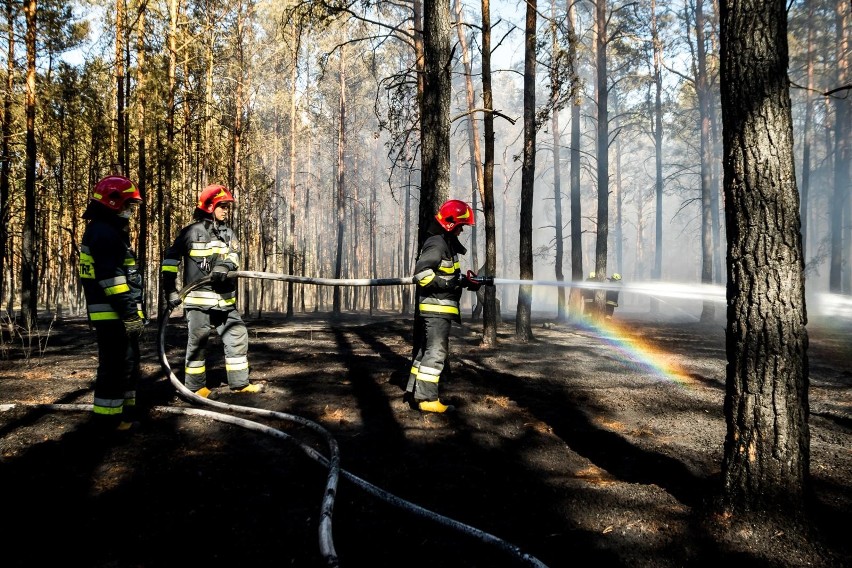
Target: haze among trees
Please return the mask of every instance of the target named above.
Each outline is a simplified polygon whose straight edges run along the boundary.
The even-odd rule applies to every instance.
[[[797,511],[807,484],[807,382],[805,278],[808,292],[850,293],[850,24],[848,0],[576,2],[336,2],[137,0],[77,2],[6,0],[4,5],[4,75],[0,194],[0,292],[5,327],[36,333],[48,318],[80,314],[86,307],[75,275],[82,214],[95,181],[113,172],[136,180],[146,201],[135,243],[145,268],[148,315],[156,316],[159,259],[178,229],[190,220],[198,192],[209,183],[225,183],[238,200],[233,223],[243,246],[244,269],[327,278],[377,278],[409,275],[426,221],[445,198],[469,200],[479,211],[476,228],[466,232],[469,251],[464,265],[505,278],[579,280],[593,270],[599,281],[617,271],[626,279],[727,284],[729,356],[725,485],[729,510],[767,512],[766,499],[785,495]],[[411,288],[327,287],[241,279],[241,307],[245,313],[384,310],[411,313]],[[504,311],[516,305],[516,340],[532,341],[531,310],[549,309],[561,321],[579,316],[576,290],[554,302],[535,286],[497,288]],[[494,346],[495,297],[489,289],[485,304],[484,343]],[[763,398],[781,386],[783,409]],[[700,319],[717,320],[714,305],[704,303]],[[767,427],[786,434],[772,441],[765,436]],[[760,369],[747,364],[759,352]]]

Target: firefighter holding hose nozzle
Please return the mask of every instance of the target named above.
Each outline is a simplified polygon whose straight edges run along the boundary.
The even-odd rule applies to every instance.
[[[460,299],[464,288],[475,292],[483,285],[493,285],[493,277],[479,277],[471,271],[461,274],[459,256],[468,252],[458,239],[465,225],[474,226],[474,212],[468,204],[459,200],[449,200],[441,206],[428,230],[429,235],[424,242],[417,259],[414,271],[414,281],[416,285],[416,300],[412,362],[404,399],[412,408],[424,412],[443,413],[454,410],[454,406],[445,404],[439,398],[439,384],[445,369],[449,352],[449,336],[452,321],[461,323],[460,310]]]
[[[209,276],[210,282],[191,291],[183,301],[188,333],[185,361],[185,386],[199,396],[212,399],[218,398],[218,391],[207,386],[206,351],[209,338],[214,329],[220,337],[224,348],[226,375],[230,392],[252,394],[262,392],[265,385],[249,382],[248,333],[236,304],[237,295],[236,280],[227,276],[229,272],[236,271],[239,265],[239,248],[237,239],[227,221],[235,200],[228,188],[218,184],[211,184],[202,191],[194,211],[194,221],[182,229],[164,256],[161,266],[161,286],[163,295],[171,310],[182,303],[177,290],[178,271],[182,263],[184,285],[188,285]]]

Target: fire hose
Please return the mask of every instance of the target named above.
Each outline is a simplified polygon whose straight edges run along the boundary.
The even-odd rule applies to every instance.
[[[162,407],[156,409],[166,412],[204,415],[220,421],[235,424],[293,442],[310,458],[328,468],[328,474],[321,508],[319,532],[319,550],[330,567],[339,565],[332,538],[332,515],[339,476],[342,476],[366,492],[398,508],[435,522],[477,539],[515,556],[527,565],[539,568],[548,568],[545,564],[533,556],[522,551],[516,546],[484,531],[439,514],[391,494],[345,470],[341,469],[338,446],[330,432],[321,425],[299,416],[265,409],[229,404],[202,397],[189,390],[173,373],[165,353],[165,332],[173,307],[166,306],[159,318],[158,347],[161,364],[170,381],[180,394],[191,403],[210,406],[215,408],[293,422],[305,426],[321,435],[326,440],[329,450],[329,458],[324,456],[313,448],[281,431],[262,424],[221,413],[196,409],[182,409]],[[381,286],[414,284],[413,277],[370,279],[340,279],[316,278],[264,272],[246,271],[230,271],[226,277],[265,279],[326,286]],[[209,276],[185,286],[178,292],[182,302],[189,292],[210,282]]]

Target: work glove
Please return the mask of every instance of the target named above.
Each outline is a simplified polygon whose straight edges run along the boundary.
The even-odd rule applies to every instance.
[[[482,284],[478,280],[478,276],[469,269],[466,274],[460,276],[460,283],[461,287],[466,288],[471,291],[474,292],[478,291]]]
[[[168,294],[167,299],[167,303],[169,308],[173,310],[179,306],[182,302],[180,296],[177,291],[173,291]]]
[[[213,267],[210,275],[212,283],[223,283],[227,278],[228,272],[229,272],[227,267],[223,265],[217,265]]]
[[[144,329],[144,320],[137,315],[126,317],[123,321],[127,337],[131,339],[139,339],[141,336]]]

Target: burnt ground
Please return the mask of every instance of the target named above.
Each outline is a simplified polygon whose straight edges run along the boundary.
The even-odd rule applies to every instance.
[[[454,327],[452,377],[442,386],[442,397],[459,405],[455,415],[423,415],[403,405],[400,384],[407,374],[412,318],[393,314],[331,316],[317,313],[285,318],[250,318],[252,379],[268,383],[261,395],[223,394],[216,406],[198,407],[182,399],[160,367],[156,322],[146,333],[140,403],[150,409],[140,431],[130,437],[103,437],[92,431],[86,411],[62,405],[90,405],[96,361],[93,335],[80,317],[54,321],[23,355],[21,338],[7,340],[0,364],[0,405],[15,405],[0,414],[0,488],[3,523],[0,563],[7,568],[58,565],[105,567],[238,566],[325,566],[320,540],[335,550],[341,566],[404,567],[621,566],[719,566],[731,562],[762,566],[850,566],[852,505],[852,324],[810,323],[812,521],[765,531],[756,526],[731,527],[707,515],[709,498],[718,481],[724,438],[724,321],[712,325],[650,319],[648,315],[617,313],[614,328],[604,331],[537,318],[531,344],[516,344],[511,320],[500,325],[498,350],[478,348],[480,323]],[[180,377],[185,331],[182,319],[173,315],[164,333],[168,361]],[[215,340],[211,352],[212,380],[223,380],[221,350]],[[336,479],[328,476],[329,445],[339,447],[341,471]],[[333,508],[320,529],[325,491]]]

